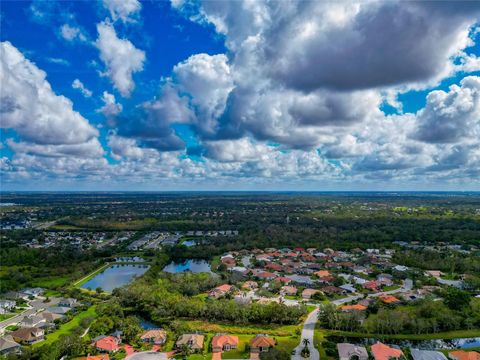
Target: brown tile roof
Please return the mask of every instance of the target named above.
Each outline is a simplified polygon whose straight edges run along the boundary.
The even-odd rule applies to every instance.
[[[265,347],[274,347],[275,345],[275,340],[272,338],[267,336],[261,335],[257,335],[256,337],[251,340],[250,345],[252,348]]]

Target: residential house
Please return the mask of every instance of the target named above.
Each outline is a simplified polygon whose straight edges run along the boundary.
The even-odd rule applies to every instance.
[[[151,343],[157,345],[163,345],[166,341],[167,337],[167,333],[165,330],[161,329],[152,329],[145,331],[140,337],[141,341]]]
[[[16,302],[12,300],[0,300],[0,314],[5,314],[10,312],[15,308],[16,304]]]
[[[264,271],[260,272],[259,272],[255,275],[258,279],[265,280],[274,280],[277,276],[274,274],[270,272]]]
[[[339,356],[339,360],[368,360],[368,354],[366,348],[362,346],[359,346],[348,343],[338,343],[337,348]]]
[[[48,312],[57,314],[64,315],[72,310],[68,307],[55,306],[53,307],[49,307],[47,310]]]
[[[5,355],[11,353],[19,353],[21,350],[21,345],[17,343],[11,335],[7,335],[0,338],[0,355]]]
[[[72,308],[76,306],[77,304],[77,300],[73,298],[63,298],[59,300],[58,306],[61,307]]]
[[[422,350],[411,348],[411,354],[413,358],[413,360],[447,360],[447,358],[442,352],[436,351],[426,350]]]
[[[355,287],[351,284],[345,284],[338,287],[348,292],[352,292],[352,293],[356,292],[356,291]]]
[[[378,291],[379,285],[376,281],[369,281],[365,283],[362,286],[366,289],[373,291]]]
[[[456,350],[448,353],[448,357],[453,360],[480,360],[480,353],[475,351]]]
[[[232,258],[228,257],[221,259],[222,264],[226,266],[228,270],[236,266],[236,261]]]
[[[378,342],[371,346],[371,351],[375,360],[387,360],[398,359],[403,356],[404,356],[403,352],[399,349],[391,347],[380,342]]]
[[[284,296],[286,295],[290,296],[294,296],[297,294],[298,290],[296,287],[292,286],[283,286],[280,290],[280,294]]]
[[[214,298],[216,299],[226,295],[232,291],[233,287],[232,285],[227,284],[223,284],[209,291],[208,295],[210,298]]]
[[[302,291],[302,298],[305,299],[311,299],[312,296],[317,293],[321,293],[321,291],[316,289],[313,289],[307,288]]]
[[[57,320],[61,320],[61,319],[65,318],[65,315],[59,314],[51,313],[47,311],[44,311],[40,313],[39,316],[43,317],[47,323],[53,323]]]
[[[45,327],[46,323],[47,323],[45,318],[41,316],[34,315],[28,316],[30,317],[25,316],[18,324],[18,326],[23,327]]]
[[[44,339],[44,334],[45,334],[43,329],[35,327],[24,327],[10,333],[10,334],[16,342],[27,344],[31,344],[35,342],[40,341]]]
[[[386,304],[396,304],[400,303],[400,300],[394,296],[392,295],[383,295],[379,296],[380,301],[381,301]]]
[[[38,288],[27,288],[20,291],[28,296],[38,297],[44,293],[44,289],[42,288],[36,287]]]
[[[85,357],[79,358],[76,360],[108,360],[110,359],[108,354],[103,354],[99,355],[89,355]]]
[[[93,340],[93,346],[99,350],[100,351],[111,353],[118,351],[120,348],[119,343],[120,345],[121,340],[117,337],[113,336],[101,336],[94,339]]]
[[[291,283],[293,281],[289,278],[285,277],[278,277],[274,280],[277,282],[281,282],[282,284],[287,285]]]
[[[439,278],[444,275],[443,272],[442,272],[438,270],[428,270],[430,271],[425,271],[425,275],[427,276],[431,276],[437,278]]]
[[[265,269],[273,271],[279,271],[277,272],[283,271],[283,266],[277,263],[270,263],[265,266]]]
[[[368,308],[367,307],[363,305],[359,304],[356,304],[352,305],[345,305],[341,307],[341,311],[344,312],[364,311]]]
[[[239,295],[235,295],[234,299],[235,303],[240,305],[244,305],[248,304],[252,302],[252,297],[247,295],[248,294],[237,294]]]
[[[323,293],[324,293],[331,296],[334,295],[346,294],[346,290],[343,289],[335,286],[326,286],[321,289]]]
[[[389,286],[393,285],[393,276],[389,274],[382,273],[377,276],[377,283],[384,286]]]
[[[217,335],[212,338],[212,353],[216,353],[224,351],[231,351],[229,350],[234,349],[238,348],[239,340],[238,336],[224,335]]]
[[[182,334],[178,339],[176,343],[176,348],[181,348],[182,346],[186,346],[193,351],[200,351],[203,349],[205,336],[204,335],[196,334]]]
[[[271,348],[275,347],[276,343],[274,339],[268,336],[264,335],[258,335],[250,341],[250,348],[251,353],[255,353],[268,352]]]
[[[242,285],[242,289],[249,290],[253,290],[258,288],[258,283],[254,281],[247,281]]]

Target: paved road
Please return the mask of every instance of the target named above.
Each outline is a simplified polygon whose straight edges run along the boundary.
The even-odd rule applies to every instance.
[[[58,304],[60,299],[56,298],[51,299],[48,303],[43,303],[44,298],[40,298],[29,302],[29,308],[23,312],[13,317],[0,322],[0,333],[3,333],[6,327],[10,325],[14,325],[21,321],[25,316],[29,316],[35,314],[41,310],[49,307]]]
[[[291,360],[304,360],[304,358],[300,355],[301,351],[304,347],[303,343],[303,339],[308,339],[309,343],[308,347],[310,351],[310,355],[309,360],[320,360],[320,356],[318,350],[314,346],[314,333],[315,325],[318,320],[318,308],[317,308],[309,314],[304,324],[301,337],[300,344],[295,348],[296,354],[291,356]]]
[[[381,292],[373,294],[370,294],[369,297],[376,297],[384,295],[390,295],[403,292],[410,291],[413,287],[413,282],[411,279],[408,279],[404,280],[402,287],[389,291]]]

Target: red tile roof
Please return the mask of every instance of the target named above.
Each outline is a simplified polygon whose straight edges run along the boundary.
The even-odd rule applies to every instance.
[[[380,342],[378,342],[370,347],[375,360],[390,360],[393,358],[399,358],[404,355],[402,351],[399,349],[393,348],[386,345]]]
[[[118,345],[119,341],[116,337],[111,336],[107,336],[95,342],[95,347],[101,350],[107,351],[110,352],[115,351],[119,349]]]

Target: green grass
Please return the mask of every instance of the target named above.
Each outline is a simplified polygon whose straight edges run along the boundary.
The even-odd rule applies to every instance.
[[[257,334],[268,334],[272,336],[291,336],[295,334],[297,329],[301,329],[302,325],[244,325],[238,325],[210,323],[206,321],[194,320],[182,320],[178,319],[178,321],[184,322],[192,331],[198,331],[212,333],[248,334],[256,335]]]
[[[87,282],[106,269],[111,265],[110,263],[106,263],[96,270],[88,275],[78,280],[74,283],[73,284],[74,287],[78,288],[82,285]]]
[[[78,314],[74,317],[68,322],[61,325],[57,330],[50,334],[46,335],[46,340],[33,345],[35,347],[41,346],[47,344],[51,344],[57,340],[58,340],[61,335],[68,334],[74,329],[80,325],[80,321],[85,318],[89,317],[93,317],[96,315],[95,310],[95,304],[85,311]]]
[[[37,287],[47,288],[49,289],[61,287],[69,283],[70,279],[69,277],[65,276],[54,276],[52,277],[48,277],[37,279],[32,280],[32,286]]]
[[[0,321],[3,321],[8,319],[12,317],[18,315],[16,314],[0,314]]]

